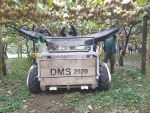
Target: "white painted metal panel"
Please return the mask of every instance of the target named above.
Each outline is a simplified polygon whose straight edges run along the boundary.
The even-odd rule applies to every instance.
[[[40,76],[43,77],[63,77],[68,76],[66,77],[73,76],[71,77],[76,76],[96,76],[96,58],[92,58],[90,59],[56,59],[54,60],[50,59],[40,60]]]

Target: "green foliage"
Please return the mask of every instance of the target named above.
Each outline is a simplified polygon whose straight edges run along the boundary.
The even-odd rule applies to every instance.
[[[96,22],[95,26],[96,24],[96,28],[101,28],[102,25],[98,25]]]
[[[81,2],[80,6],[84,6],[84,2],[82,0],[82,4]]]
[[[138,4],[139,3],[143,3],[147,1],[145,0],[136,0]]]
[[[1,103],[0,104],[0,112],[3,113],[10,113],[18,109],[23,107],[24,103],[23,104],[23,100],[30,98],[30,92],[28,91],[28,87],[26,85],[26,76],[27,78],[28,71],[31,65],[31,59],[25,58],[21,59],[10,59],[5,61],[10,65],[10,66],[7,71],[7,76],[5,77],[3,77],[2,82],[0,86],[1,91],[0,98]],[[9,90],[12,93],[8,93]]]
[[[9,45],[8,43],[7,49],[7,53],[14,54],[18,54],[18,45],[15,43],[10,43]],[[27,48],[24,42],[22,44],[20,41],[20,44],[22,48],[22,54],[27,54]],[[32,50],[32,42],[28,42],[29,48],[30,53]],[[21,48],[20,47],[20,49],[21,49]]]
[[[95,7],[102,2],[103,4],[104,0],[90,0],[89,4],[92,5],[94,6],[92,7]]]
[[[150,84],[149,80],[147,80],[145,79],[145,75],[139,74],[140,73],[137,68],[133,68],[129,69],[125,68],[121,68],[116,70],[114,74],[112,74],[112,78],[111,87],[108,91],[98,92],[100,91],[92,92],[88,91],[87,93],[83,92],[85,93],[79,92],[81,93],[75,93],[73,96],[66,99],[66,96],[67,98],[69,94],[65,94],[67,95],[63,98],[63,106],[66,107],[66,106],[75,108],[79,113],[85,112],[86,110],[90,111],[90,108],[89,110],[88,105],[90,105],[94,108],[98,108],[94,111],[91,112],[111,112],[107,109],[116,109],[120,110],[117,112],[124,112],[123,110],[129,110],[125,112],[134,112],[135,112],[140,109],[142,113],[143,112],[146,112],[148,109],[149,103],[149,98],[150,92],[148,95],[148,93],[150,90],[149,86]],[[133,57],[137,58],[141,55],[137,54],[133,54],[132,58]],[[128,61],[132,64],[134,62]],[[136,106],[140,106],[140,108],[138,107]]]
[[[69,7],[70,7],[72,2],[66,1],[66,6]]]
[[[50,4],[48,6],[49,8],[53,7],[53,0],[50,0]]]
[[[20,7],[20,3],[16,0],[13,0],[13,1],[15,4],[16,5],[19,7]]]
[[[44,92],[42,96],[48,96],[49,99],[58,103],[63,107],[60,109],[66,109],[75,108],[76,112],[81,113],[82,113],[86,111],[98,113],[101,112],[110,112],[110,109],[115,109],[120,110],[117,112],[124,112],[123,110],[129,110],[125,112],[129,112],[133,113],[138,111],[139,110],[144,113],[145,112],[149,111],[149,107],[150,101],[149,102],[150,92],[150,79],[145,79],[145,75],[139,74],[140,73],[138,69],[139,68],[134,67],[130,69],[125,67],[119,67],[121,68],[116,67],[116,71],[112,75],[112,80],[110,89],[107,91],[100,92],[97,90],[91,90],[85,91],[78,90],[78,92],[75,90],[69,91],[64,94],[63,97],[56,97],[60,94],[57,95],[56,93],[52,94]],[[22,109],[24,105],[23,100],[29,99],[31,95],[26,84],[26,78],[30,67],[32,62],[31,59],[25,58],[21,59],[7,59],[6,62],[9,67],[8,68],[8,72],[7,76],[2,78],[2,83],[0,83],[0,112],[4,113],[18,111],[19,113],[18,109]],[[132,57],[137,58],[141,56],[142,55],[136,54],[132,54]],[[133,63],[138,63],[131,61],[125,60],[126,63],[130,63],[134,65]],[[57,110],[51,109],[48,111],[54,112],[58,112]],[[91,105],[93,109],[94,110],[90,110],[87,106]],[[9,91],[13,92],[10,94],[7,92]],[[131,57],[130,53],[128,57]]]

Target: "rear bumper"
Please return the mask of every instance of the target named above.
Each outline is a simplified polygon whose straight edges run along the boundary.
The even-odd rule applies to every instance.
[[[69,90],[71,88],[78,88],[82,86],[87,86],[93,88],[91,89],[95,89],[95,86],[97,82],[96,81],[96,76],[92,76],[88,77],[84,76],[85,77],[68,77],[52,78],[41,78],[40,85],[40,86],[43,91],[47,89],[47,87],[52,87],[63,88],[67,88]]]

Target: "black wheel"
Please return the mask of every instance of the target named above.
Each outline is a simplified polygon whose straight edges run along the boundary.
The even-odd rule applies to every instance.
[[[33,68],[33,70],[32,68],[29,74],[28,82],[29,90],[31,93],[39,93],[40,91],[40,82],[38,80],[38,76],[37,78],[38,74],[38,69],[37,68]]]
[[[98,84],[99,90],[103,91],[103,90],[107,91],[109,88],[110,87],[109,74],[106,67],[104,66],[100,66],[99,68],[99,72],[100,74]]]

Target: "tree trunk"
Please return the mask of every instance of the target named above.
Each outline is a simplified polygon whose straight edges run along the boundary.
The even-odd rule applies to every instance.
[[[129,29],[127,33],[126,29],[124,25],[125,38],[127,39],[125,45],[125,46],[121,54],[122,57],[119,58],[121,58],[120,61],[120,62],[124,60],[121,60],[123,56],[124,58],[125,55],[127,46],[129,38],[129,37],[131,33],[132,28],[137,24],[141,22],[141,20],[139,20],[139,21],[133,24],[132,22],[132,26],[129,26]],[[124,62],[120,63],[123,64],[123,63]]]
[[[142,57],[141,61],[142,59],[141,66],[141,74],[145,74],[146,68],[146,47],[147,33],[147,18],[145,15],[143,18],[143,25],[142,38]]]
[[[124,26],[124,30],[125,30],[125,38],[126,38],[126,42],[125,42],[125,45],[121,54],[121,57],[120,57],[121,59],[119,60],[121,63],[120,63],[123,66],[123,58],[121,58],[125,56],[127,45],[128,44],[129,37],[131,33],[131,31],[133,27],[135,24],[131,26],[128,33],[127,32]],[[138,23],[142,21],[140,21]],[[122,62],[121,61],[122,61]]]
[[[20,45],[20,53],[22,59],[22,45]]]
[[[119,60],[119,65],[122,66],[123,66],[123,56],[121,54]]]
[[[2,78],[2,25],[0,23],[0,81]],[[0,20],[1,22],[1,18]]]
[[[27,51],[27,56],[30,57],[29,49],[28,40],[29,39],[26,39],[26,43]]]
[[[121,54],[124,58],[125,55],[127,46],[129,38],[129,36],[125,38],[128,40],[126,40],[124,48]]]
[[[117,35],[117,46],[116,51],[117,49],[116,60],[118,64],[118,43],[119,37]]]
[[[123,58],[125,55],[128,42],[129,38],[129,36],[125,38],[128,39],[126,41],[124,46],[123,44],[123,48],[120,56],[119,63],[120,66],[123,66]]]
[[[19,40],[18,43],[18,59],[19,57],[19,52],[20,54],[19,47]]]
[[[148,49],[147,58],[147,65],[146,78],[150,78],[150,49]],[[148,40],[149,38],[148,43],[148,48],[150,48],[150,26],[149,28],[149,35],[148,35],[149,37]]]
[[[5,45],[4,43],[2,50],[2,64],[3,62],[2,68],[3,72],[3,76],[6,76],[7,74],[5,61],[4,55]]]
[[[122,52],[125,48],[124,42],[124,38],[122,38],[122,49],[119,59],[119,65],[122,66],[123,66],[124,63],[123,60]]]
[[[8,58],[7,53],[7,43],[4,44],[4,48],[3,55],[4,53],[4,58]]]

